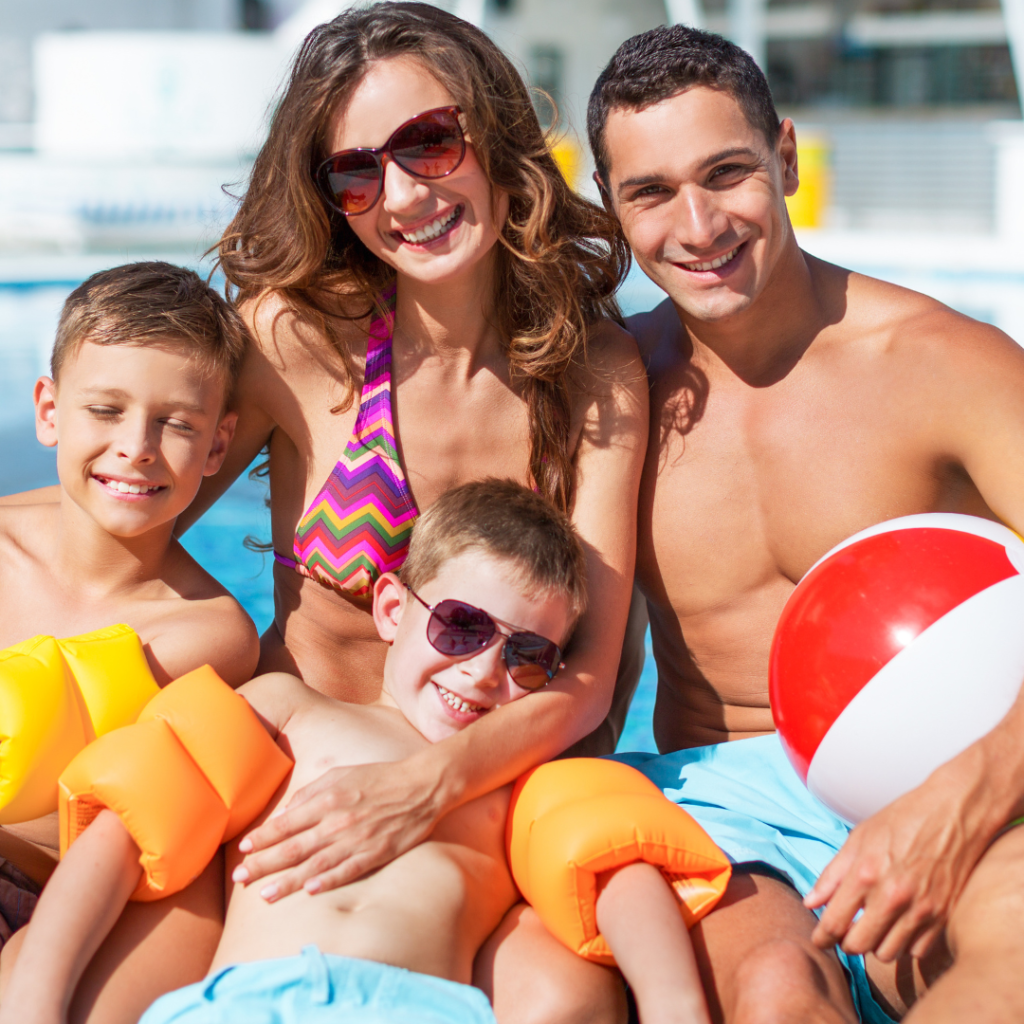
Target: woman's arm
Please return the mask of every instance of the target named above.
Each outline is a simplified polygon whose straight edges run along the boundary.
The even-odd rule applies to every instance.
[[[75,842],[44,889],[34,913],[0,1008],[0,1024],[57,1024],[64,1021],[72,995],[85,968],[123,910],[141,875],[140,850],[115,814],[104,809]]]
[[[255,459],[268,442],[276,424],[265,408],[268,403],[264,400],[267,388],[268,361],[260,342],[250,342],[234,391],[232,407],[238,414],[236,428],[224,462],[217,473],[204,479],[196,496],[187,508],[179,515],[174,534],[179,537],[204,514],[227,490]],[[250,302],[240,310],[253,337],[258,339],[257,326],[253,320],[255,304]]]
[[[295,795],[287,811],[272,818],[244,839],[240,848],[247,855],[235,880],[251,882],[273,872],[293,867],[266,891],[267,898],[277,898],[303,886],[312,892],[344,884],[387,862],[426,838],[439,818],[461,804],[511,781],[534,765],[551,758],[594,729],[606,716],[611,699],[631,595],[635,554],[637,497],[648,429],[647,382],[631,337],[609,325],[595,347],[577,457],[578,485],[574,519],[587,549],[589,606],[574,635],[564,668],[547,689],[501,708],[457,734],[402,762],[333,770]]]

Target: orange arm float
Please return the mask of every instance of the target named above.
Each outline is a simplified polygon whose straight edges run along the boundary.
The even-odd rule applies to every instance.
[[[116,812],[141,850],[142,879],[132,899],[142,901],[156,900],[183,889],[201,873],[222,843],[234,837],[261,812],[292,768],[292,761],[279,749],[247,702],[224,683],[208,665],[169,684],[141,711],[137,724],[110,732],[85,748],[59,777],[61,855],[104,807]]]
[[[668,799],[651,781],[630,766],[603,759],[580,758],[549,762],[522,776],[514,789],[507,822],[506,841],[509,862],[516,884],[554,936],[583,958],[612,966],[615,960],[596,923],[596,900],[606,878],[617,869],[640,860],[658,866],[674,890],[688,928],[710,911],[724,894],[732,869],[726,856],[689,814]]]

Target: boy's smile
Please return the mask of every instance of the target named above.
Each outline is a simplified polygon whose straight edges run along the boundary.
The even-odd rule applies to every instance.
[[[427,627],[430,614],[392,574],[384,574],[375,586],[374,618],[382,638],[392,643],[384,669],[383,702],[398,708],[420,733],[433,743],[460,730],[495,709],[530,693],[512,680],[502,654],[507,637],[499,630],[483,650],[459,657],[443,655],[428,642]],[[472,548],[445,562],[437,575],[417,591],[430,606],[447,599],[462,601],[488,613],[504,630],[534,633],[562,644],[571,626],[567,597],[548,592],[525,595],[514,565]]]
[[[106,531],[122,538],[137,536],[159,525],[169,523],[192,501],[203,477],[217,471],[222,461],[234,427],[235,414],[222,415],[223,383],[218,374],[205,373],[187,351],[173,342],[142,345],[100,345],[84,340],[77,352],[62,365],[59,385],[44,377],[36,385],[37,431],[41,443],[58,446],[58,471],[64,491]]]

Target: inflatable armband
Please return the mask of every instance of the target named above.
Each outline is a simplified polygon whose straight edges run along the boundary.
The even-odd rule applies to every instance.
[[[0,652],[0,825],[36,819],[57,809],[57,779],[75,755],[97,736],[133,722],[143,707],[160,690],[150,671],[139,637],[129,626],[121,624],[65,640],[40,635]]]
[[[148,703],[135,724],[106,734],[80,752],[60,777],[60,842],[62,855],[104,807],[116,812],[140,849],[143,877],[131,899],[153,901],[183,889],[203,871],[220,844],[234,837],[258,816],[293,766],[245,700],[224,683],[211,667],[205,666],[169,684]]]
[[[628,864],[641,861],[658,866],[674,890],[688,928],[711,910],[723,895],[732,871],[728,859],[690,815],[668,799],[651,781],[630,766],[603,759],[580,758],[549,762],[522,776],[515,787],[507,821],[506,841],[509,862],[516,884],[552,934],[581,957],[612,966],[615,961],[596,924],[596,903],[603,877]]]

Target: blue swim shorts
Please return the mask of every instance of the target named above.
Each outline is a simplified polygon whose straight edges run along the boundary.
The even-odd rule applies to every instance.
[[[323,954],[314,946],[305,947],[300,956],[246,963],[229,967],[196,984],[171,992],[157,1000],[141,1018],[140,1024],[300,1024],[497,1024],[491,1007],[483,992],[473,987],[371,961]]]
[[[786,877],[803,897],[846,840],[851,828],[809,792],[790,764],[775,734],[679,751],[667,754],[631,753],[613,755],[614,759],[632,765],[654,782],[669,798],[690,813],[736,865],[763,863]],[[836,948],[850,981],[855,1007],[863,1024],[895,1024],[870,992],[863,956],[850,956]]]

